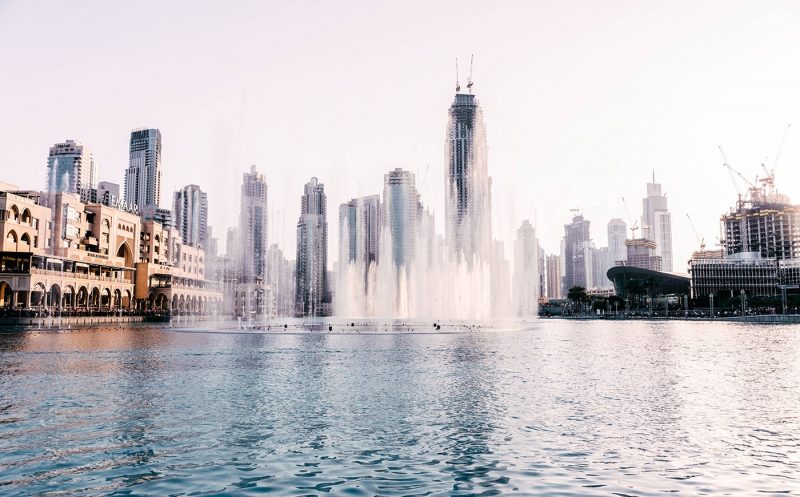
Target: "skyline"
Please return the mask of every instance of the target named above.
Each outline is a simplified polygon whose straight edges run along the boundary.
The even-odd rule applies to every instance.
[[[475,53],[474,90],[484,107],[493,191],[493,235],[504,242],[509,260],[514,233],[524,219],[531,219],[546,252],[555,253],[573,207],[605,206],[584,209],[597,247],[605,245],[605,224],[615,216],[631,224],[619,198],[624,195],[635,217],[652,171],[668,196],[673,218],[675,271],[685,272],[685,262],[698,244],[684,214],[688,212],[710,248],[719,234],[719,216],[735,204],[736,195],[716,146],[723,145],[733,166],[752,179],[766,155],[770,165],[785,127],[800,115],[800,102],[790,97],[800,81],[791,49],[800,39],[792,30],[800,14],[789,2],[761,6],[708,2],[692,7],[695,16],[673,17],[687,11],[679,6],[620,2],[573,17],[562,33],[547,24],[562,18],[569,8],[502,4],[480,17],[436,6],[415,24],[407,22],[402,38],[430,41],[406,44],[380,32],[380,23],[364,24],[364,16],[412,18],[415,13],[364,5],[356,12],[338,12],[335,28],[323,22],[332,6],[303,5],[273,9],[281,21],[310,14],[308,31],[262,35],[299,46],[273,49],[238,46],[261,35],[250,33],[213,50],[228,28],[264,21],[265,11],[248,12],[248,5],[222,9],[198,4],[192,23],[175,24],[180,8],[165,5],[156,24],[170,33],[150,28],[164,57],[153,57],[159,78],[119,78],[113,68],[139,54],[135,36],[124,28],[144,15],[130,8],[114,9],[88,5],[75,7],[76,19],[84,8],[105,19],[94,33],[110,42],[102,47],[80,33],[54,44],[59,18],[41,6],[0,3],[0,40],[3,59],[17,76],[0,82],[0,103],[19,119],[0,123],[11,167],[4,178],[24,188],[44,188],[47,151],[54,143],[74,138],[90,148],[98,165],[98,180],[122,183],[131,128],[158,127],[164,137],[162,198],[192,182],[209,192],[210,223],[218,237],[237,222],[238,206],[223,202],[239,190],[240,175],[254,163],[264,173],[271,192],[269,241],[292,253],[299,187],[314,175],[325,183],[330,205],[337,206],[355,197],[380,193],[384,173],[398,166],[415,174],[423,203],[435,212],[438,233],[444,229],[444,140],[448,106],[455,88],[454,56],[461,60],[461,83],[465,84],[470,53]],[[778,187],[796,202],[800,198],[797,177],[790,172],[800,160],[800,134],[789,132],[776,176]],[[69,79],[48,77],[72,51],[93,62]],[[500,20],[515,27],[490,38]],[[379,116],[392,115],[391,126],[375,126]],[[121,23],[120,37],[101,32]],[[260,49],[268,52],[263,64],[254,60]],[[220,27],[211,27],[212,15],[221,15]],[[330,244],[338,247],[338,233],[332,229]],[[47,95],[58,98],[59,106],[48,105]],[[518,55],[520,47],[531,48],[530,56]],[[386,98],[395,93],[412,98]],[[203,31],[203,40],[190,39]]]

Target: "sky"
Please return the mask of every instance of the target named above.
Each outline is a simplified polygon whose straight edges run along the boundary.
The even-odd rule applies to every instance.
[[[91,148],[102,180],[122,183],[132,128],[159,127],[163,138],[162,206],[170,207],[172,192],[193,182],[209,193],[210,222],[223,247],[226,228],[237,224],[242,173],[255,163],[269,186],[270,236],[292,259],[303,185],[314,175],[326,185],[332,263],[336,259],[338,205],[353,197],[382,192],[383,174],[398,166],[415,172],[423,203],[435,212],[439,232],[443,229],[446,113],[455,92],[457,57],[463,86],[474,54],[473,89],[484,109],[493,189],[493,227],[511,259],[514,233],[524,218],[533,221],[545,252],[555,253],[575,207],[590,221],[596,246],[607,245],[606,223],[616,216],[630,222],[640,216],[646,184],[654,174],[667,196],[672,216],[675,272],[685,272],[686,262],[700,245],[687,219],[687,213],[710,249],[719,238],[719,217],[736,202],[736,187],[722,165],[721,144],[731,165],[750,179],[761,173],[761,162],[772,167],[787,125],[792,122],[776,167],[777,188],[799,201],[800,125],[800,3],[791,1],[556,1],[430,2],[318,1],[272,2],[141,1],[133,2],[82,1],[74,3],[0,0],[0,180],[26,188],[44,188],[48,147],[71,138]]]

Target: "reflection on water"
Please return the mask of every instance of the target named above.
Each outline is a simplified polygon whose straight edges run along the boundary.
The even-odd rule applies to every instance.
[[[546,321],[520,332],[482,332],[443,334],[341,334],[311,333],[290,335],[190,333],[144,328],[0,334],[0,495],[245,495],[268,492],[284,495],[486,495],[509,494],[564,495],[765,495],[800,491],[800,328],[713,323],[626,323]]]

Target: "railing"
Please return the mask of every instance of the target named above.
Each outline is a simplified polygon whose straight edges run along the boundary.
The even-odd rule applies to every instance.
[[[132,278],[123,276],[117,277],[100,276],[90,273],[68,272],[44,269],[33,267],[29,269],[31,274],[36,274],[60,277],[84,279],[95,281],[126,283],[132,283]]]

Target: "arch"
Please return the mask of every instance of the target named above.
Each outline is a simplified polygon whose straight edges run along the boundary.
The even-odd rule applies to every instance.
[[[61,289],[59,285],[54,283],[51,286],[47,294],[45,304],[48,307],[57,308],[61,308],[61,297],[62,293]]]
[[[113,293],[112,307],[116,308],[120,308],[122,305],[122,293],[119,289],[115,289]]]
[[[9,307],[13,306],[14,302],[13,288],[11,286],[7,281],[0,281],[0,307]]]
[[[75,291],[74,287],[70,285],[66,285],[63,290],[61,300],[61,307],[75,307]]]
[[[178,308],[181,312],[185,311],[186,307],[186,301],[183,295],[180,295],[178,302]]]
[[[89,306],[89,294],[87,289],[85,286],[81,286],[78,290],[76,297],[76,306],[86,308]]]
[[[98,287],[93,287],[89,295],[89,307],[94,308],[98,308],[100,303],[100,291]]]
[[[126,241],[119,246],[116,256],[124,259],[126,267],[133,267],[133,256],[132,251],[130,247]]]
[[[23,223],[29,224],[31,223],[32,215],[30,210],[26,207],[22,212],[20,220]]]
[[[177,311],[178,309],[179,302],[178,295],[173,295],[172,299],[171,308],[172,311]]]
[[[34,285],[31,290],[30,294],[31,306],[40,306],[44,305],[44,302],[46,290],[43,283],[39,282]]]
[[[131,292],[127,289],[123,292],[122,297],[122,307],[128,309],[131,307]]]
[[[30,237],[28,233],[23,233],[19,240],[18,249],[26,248],[30,249],[31,243]]]
[[[7,233],[6,237],[6,241],[12,243],[13,245],[13,249],[16,250],[18,241],[17,233],[13,230],[11,230]]]
[[[9,210],[10,210],[11,215],[10,216],[10,220],[17,221],[19,221],[19,210],[16,205],[12,204]]]
[[[103,219],[102,224],[103,228],[109,230],[110,230],[110,221],[106,218],[107,219]]]
[[[100,307],[106,309],[112,309],[112,294],[110,288],[103,288],[100,293]]]

